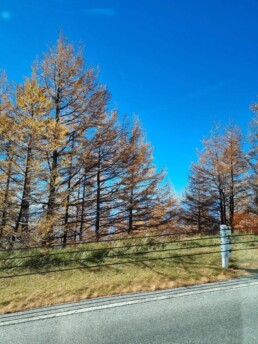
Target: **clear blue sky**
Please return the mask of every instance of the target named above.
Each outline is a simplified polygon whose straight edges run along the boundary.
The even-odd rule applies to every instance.
[[[182,0],[178,1],[168,0],[41,0],[0,0],[0,67],[5,69],[10,79],[21,82],[23,76],[29,75],[31,64],[35,57],[45,51],[48,45],[55,42],[61,29],[73,43],[84,42],[87,63],[101,68],[100,78],[108,87],[112,94],[111,107],[118,107],[121,114],[126,113],[130,116],[138,115],[154,148],[154,154],[157,167],[166,167],[170,179],[179,193],[187,183],[189,163],[196,160],[196,148],[201,148],[201,139],[209,134],[214,122],[219,121],[226,123],[231,119],[243,128],[245,132],[252,115],[249,109],[251,103],[258,100],[258,0]]]

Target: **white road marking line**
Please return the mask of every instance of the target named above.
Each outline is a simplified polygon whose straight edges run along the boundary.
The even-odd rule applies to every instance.
[[[180,297],[184,296],[188,296],[198,294],[207,293],[213,291],[222,291],[226,289],[234,289],[251,286],[258,285],[258,281],[251,283],[247,283],[231,286],[221,286],[208,288],[205,290],[197,291],[199,290],[192,291],[188,291],[176,294],[170,294],[162,296],[154,297],[148,297],[140,299],[129,301],[118,302],[109,304],[79,309],[77,310],[65,311],[57,313],[48,314],[36,316],[28,318],[15,320],[5,321],[0,323],[0,327],[4,326],[13,325],[34,321],[48,319],[77,314],[90,312],[98,310],[107,309],[137,304],[156,301],[163,300]]]

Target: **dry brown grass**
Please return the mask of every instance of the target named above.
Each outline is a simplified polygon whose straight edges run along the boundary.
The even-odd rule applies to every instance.
[[[218,253],[209,255],[143,262],[132,263],[123,265],[101,267],[97,269],[85,269],[53,273],[42,275],[24,276],[13,278],[0,280],[0,313],[14,312],[26,309],[80,300],[102,296],[121,294],[143,291],[150,291],[220,281],[245,275],[258,273],[258,250],[233,252],[230,268],[225,270],[221,269],[221,259]],[[191,250],[183,253],[189,253],[193,252]]]

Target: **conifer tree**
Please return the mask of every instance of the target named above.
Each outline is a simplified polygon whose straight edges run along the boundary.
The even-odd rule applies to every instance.
[[[118,123],[116,114],[114,111],[110,116],[106,116],[102,123],[96,131],[91,140],[91,150],[85,162],[86,166],[88,166],[87,179],[88,186],[86,191],[86,185],[83,190],[84,194],[84,207],[87,203],[87,208],[88,218],[87,222],[90,223],[95,232],[97,241],[99,238],[101,233],[109,231],[110,227],[114,225],[117,214],[116,205],[120,181],[120,157],[122,146],[123,131]]]
[[[250,145],[248,157],[249,157],[249,164],[251,169],[250,174],[249,182],[251,193],[251,197],[250,208],[251,212],[258,215],[258,105],[256,104],[251,108],[255,111],[255,115],[250,125],[249,141]]]
[[[211,134],[210,138],[203,140],[204,150],[200,154],[199,160],[201,168],[201,172],[205,177],[206,182],[209,188],[211,194],[213,198],[213,210],[215,217],[219,216],[219,222],[222,224],[228,224],[228,217],[227,206],[228,202],[227,193],[227,171],[224,164],[222,156],[223,150],[224,149],[223,142],[223,136],[218,133],[218,128],[216,128]]]
[[[198,164],[192,164],[190,171],[189,181],[189,185],[184,195],[183,204],[186,207],[181,217],[188,223],[197,226],[198,231],[202,231],[208,228],[214,221],[212,214],[212,205],[214,200],[212,199],[209,184],[207,183],[206,176],[204,172],[204,168]]]
[[[195,202],[197,206],[195,216],[200,219],[203,200],[204,197],[204,213],[211,215],[210,220],[217,221],[222,224],[234,225],[234,218],[236,211],[240,211],[244,204],[244,199],[246,196],[246,191],[245,174],[247,170],[246,158],[242,148],[241,131],[235,126],[231,125],[225,129],[224,133],[220,133],[217,127],[212,133],[209,138],[203,141],[204,149],[200,152],[199,161],[192,172],[190,185],[192,184],[199,185],[195,191],[196,195],[192,198],[193,192],[186,194],[186,203]],[[198,202],[198,193],[199,192],[200,199]]]
[[[85,135],[88,129],[93,126],[97,125],[105,109],[108,96],[105,88],[97,82],[95,71],[91,68],[86,68],[84,62],[81,49],[77,54],[72,44],[68,44],[65,38],[60,36],[55,47],[51,48],[37,68],[37,72],[41,83],[46,88],[48,96],[52,102],[53,105],[49,112],[49,118],[55,121],[55,134],[60,130],[60,125],[66,127],[66,136],[64,141],[61,146],[56,146],[53,150],[46,153],[47,165],[49,170],[48,185],[47,216],[49,219],[57,214],[61,215],[68,211],[62,204],[69,204],[69,194],[71,186],[71,177],[74,178],[74,174],[69,167],[72,162],[66,156],[75,156],[72,152],[77,144],[76,141]],[[75,172],[79,172],[78,168]]]
[[[17,182],[21,199],[19,206],[18,214],[15,226],[15,233],[21,227],[23,232],[28,232],[31,213],[31,207],[34,206],[34,213],[37,209],[36,204],[40,202],[40,196],[39,191],[41,163],[41,149],[45,132],[48,132],[49,123],[45,115],[48,113],[51,103],[47,96],[44,88],[40,87],[34,77],[31,79],[27,79],[23,85],[17,87],[16,96],[16,103],[14,109],[15,119],[15,139],[13,143],[16,147],[16,153],[18,157],[19,169],[19,175],[17,178]]]
[[[156,200],[158,185],[164,178],[164,171],[157,173],[153,162],[152,149],[149,143],[146,142],[143,132],[137,119],[134,123],[129,136],[127,145],[124,150],[122,155],[122,159],[124,174],[121,183],[120,198],[121,204],[120,209],[123,213],[124,221],[126,224],[126,231],[129,233],[136,229],[142,229],[151,219],[151,214],[156,204]]]
[[[240,212],[243,208],[247,199],[247,185],[245,177],[245,172],[246,174],[248,168],[246,155],[244,153],[242,147],[242,135],[240,130],[236,125],[231,125],[225,128],[225,132],[223,136],[223,142],[224,146],[222,154],[223,166],[225,172],[227,176],[227,180],[226,182],[227,186],[228,200],[228,224],[232,227],[234,224],[234,218],[236,211]]]
[[[177,223],[178,223],[181,212],[181,208],[178,199],[172,189],[171,185],[168,183],[163,186],[159,186],[157,189],[157,194],[155,198],[155,206],[154,206],[150,216],[150,221],[146,224],[145,228],[151,227],[150,228],[160,232],[165,231],[170,231],[175,229]]]
[[[12,203],[14,196],[14,187],[13,185],[14,177],[13,173],[15,161],[14,154],[13,139],[15,134],[13,116],[12,118],[12,113],[11,90],[4,72],[2,72],[0,76],[0,241],[3,236],[4,231],[11,232],[13,228],[12,225],[12,219],[15,217]]]

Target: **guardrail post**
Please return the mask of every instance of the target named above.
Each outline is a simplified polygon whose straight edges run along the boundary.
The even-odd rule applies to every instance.
[[[230,257],[232,252],[231,233],[231,227],[230,227],[226,225],[220,225],[221,246],[222,265],[223,268],[228,268],[229,264],[229,257]]]

